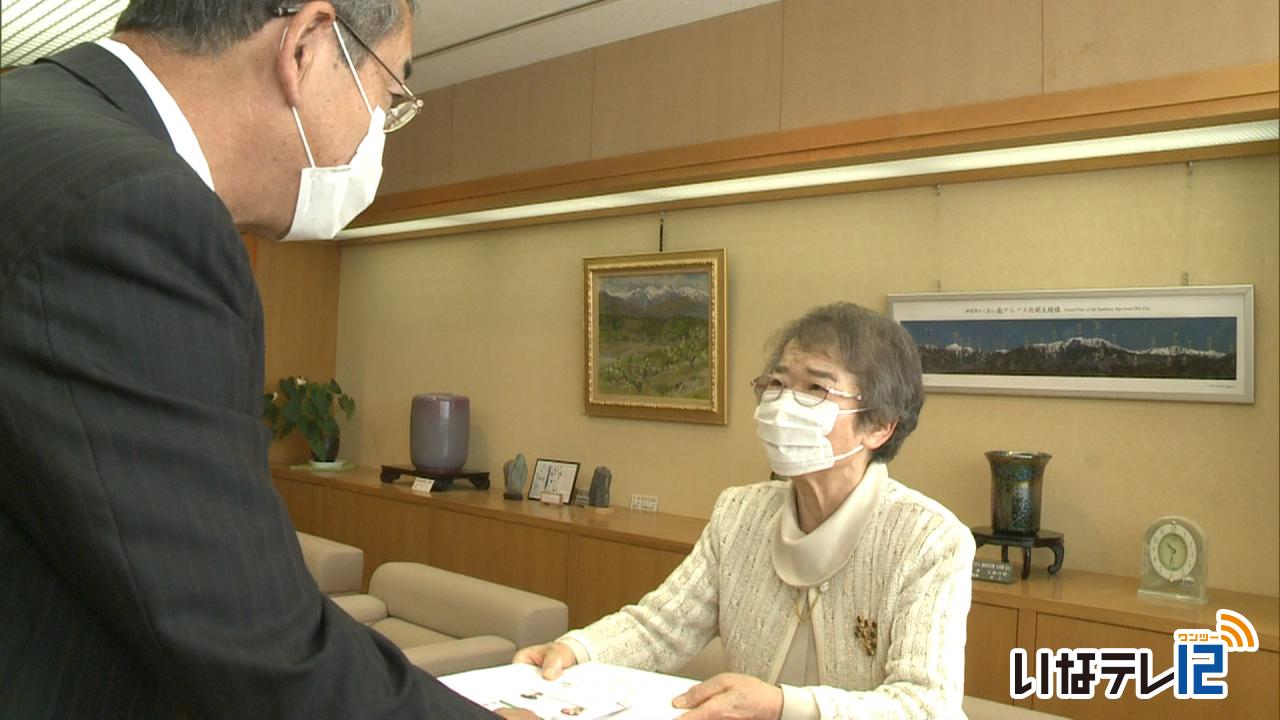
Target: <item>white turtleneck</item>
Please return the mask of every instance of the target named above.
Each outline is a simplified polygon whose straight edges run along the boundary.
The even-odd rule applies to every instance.
[[[784,659],[778,679],[784,694],[783,720],[803,720],[820,717],[815,698],[805,687],[822,684],[817,639],[822,633],[815,626],[812,611],[829,589],[828,580],[845,565],[856,549],[880,496],[887,473],[885,466],[877,463],[869,466],[863,478],[841,505],[812,532],[806,534],[800,528],[794,488],[789,494],[779,513],[771,546],[772,562],[779,579],[796,591],[796,611],[799,621]]]

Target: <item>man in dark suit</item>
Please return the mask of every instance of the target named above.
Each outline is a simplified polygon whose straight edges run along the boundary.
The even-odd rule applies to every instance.
[[[403,0],[293,1],[281,9],[259,0],[135,0],[121,18],[113,42],[81,45],[0,78],[0,718],[268,718],[493,717],[410,665],[392,644],[353,620],[320,594],[303,563],[291,523],[268,478],[266,429],[260,419],[263,377],[262,309],[239,230],[270,237],[331,234],[370,201],[380,168],[382,131],[418,109],[391,67],[407,73],[411,50],[411,7]]]

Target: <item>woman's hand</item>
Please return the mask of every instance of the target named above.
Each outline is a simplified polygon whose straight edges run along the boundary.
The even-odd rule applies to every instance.
[[[752,676],[730,673],[721,673],[695,686],[673,700],[673,707],[694,709],[680,716],[680,720],[777,720],[782,713],[783,697],[781,688],[766,683]]]
[[[564,670],[576,664],[576,657],[572,649],[563,643],[556,642],[526,647],[518,651],[515,655],[512,662],[516,664],[530,664],[541,668],[543,679],[552,680],[557,679]]]

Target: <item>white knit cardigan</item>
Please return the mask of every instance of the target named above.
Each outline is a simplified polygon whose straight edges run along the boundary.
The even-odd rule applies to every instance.
[[[813,612],[820,685],[810,688],[823,718],[962,718],[964,655],[974,543],[971,533],[947,508],[886,476],[883,490],[851,558],[829,581]],[[718,499],[710,520],[692,552],[664,583],[635,603],[565,637],[579,643],[592,660],[664,672],[678,669],[718,634],[722,638],[728,670],[775,682],[797,623],[794,607],[798,591],[779,580],[770,553],[776,519],[793,487],[789,482],[770,482],[725,490]],[[856,630],[858,616],[877,623],[875,653],[869,656]],[[868,470],[885,472],[880,464]]]

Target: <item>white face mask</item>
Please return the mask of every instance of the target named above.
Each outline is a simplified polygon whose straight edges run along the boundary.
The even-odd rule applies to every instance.
[[[331,239],[373,202],[382,173],[382,158],[385,141],[385,113],[381,107],[371,106],[336,23],[334,27],[339,43],[370,116],[370,122],[366,135],[356,149],[351,161],[343,166],[317,167],[295,106],[293,113],[311,167],[302,169],[297,200],[292,225],[282,241]]]
[[[861,444],[837,457],[827,436],[833,431],[838,416],[866,412],[870,408],[842,409],[834,402],[828,399],[813,407],[801,405],[790,391],[784,391],[777,399],[758,403],[754,416],[757,424],[757,433],[763,442],[767,459],[772,470],[779,475],[790,478],[831,468],[837,461],[845,459],[861,451],[865,447]]]

